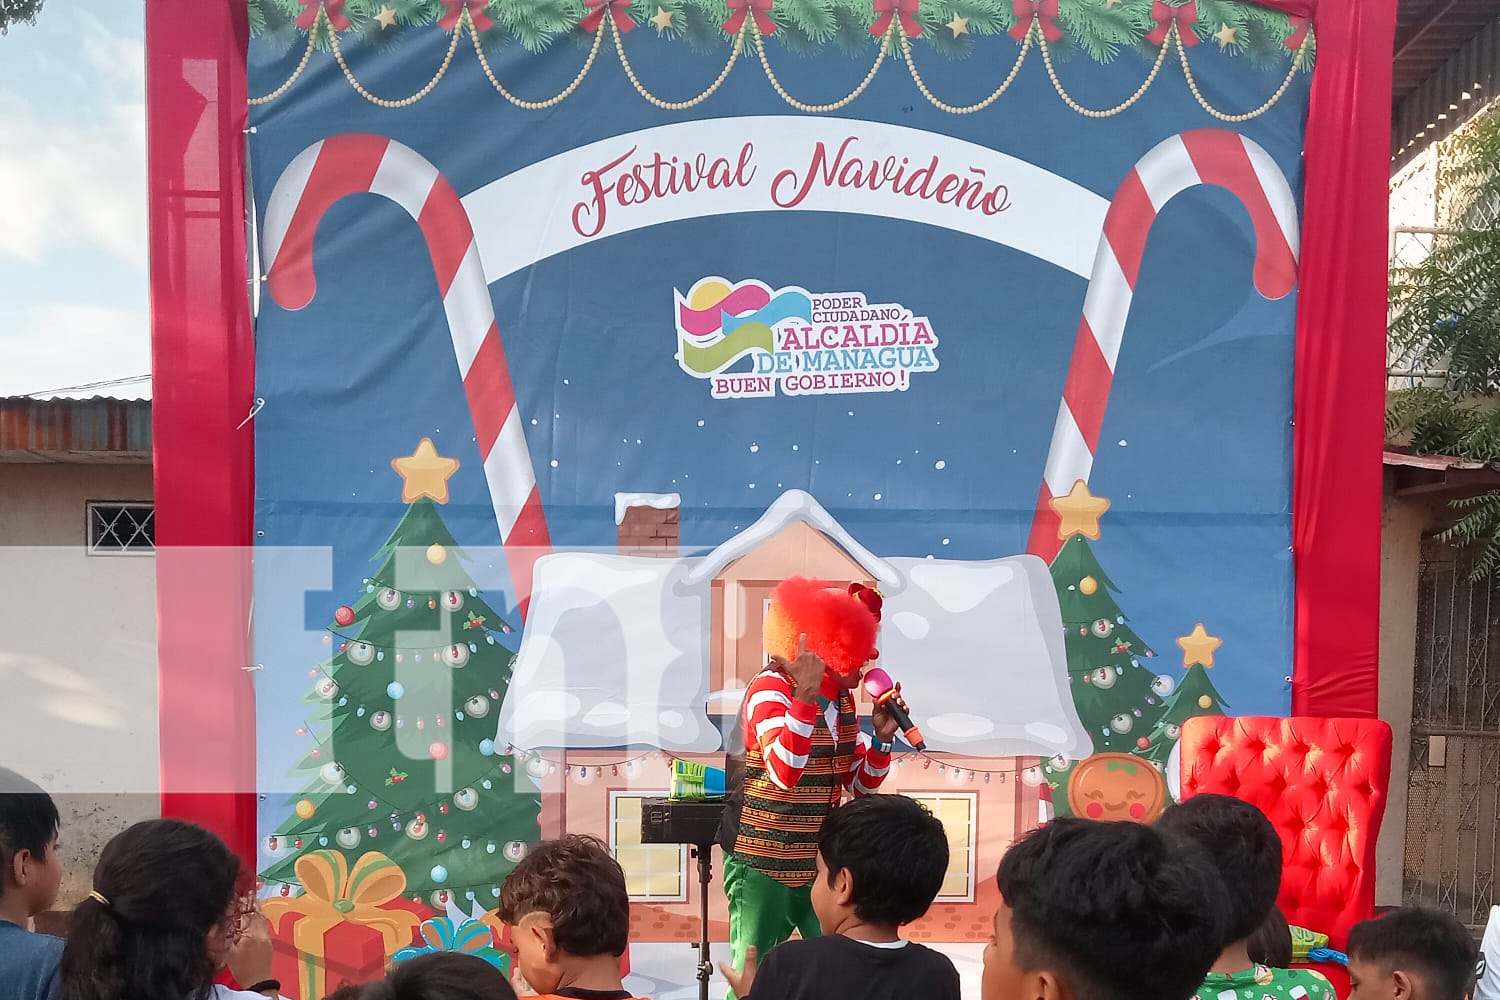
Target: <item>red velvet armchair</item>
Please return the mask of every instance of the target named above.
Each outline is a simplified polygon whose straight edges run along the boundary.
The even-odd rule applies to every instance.
[[[1352,925],[1375,914],[1375,850],[1390,780],[1392,736],[1389,726],[1380,720],[1246,717],[1197,717],[1184,724],[1180,741],[1182,797],[1208,792],[1229,795],[1253,803],[1267,815],[1280,833],[1284,849],[1283,876],[1279,904],[1289,923],[1329,935],[1331,946],[1342,951]],[[1320,966],[1345,996],[1348,977]]]

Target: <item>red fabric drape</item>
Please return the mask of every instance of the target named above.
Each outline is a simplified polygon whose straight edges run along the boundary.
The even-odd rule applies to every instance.
[[[1386,310],[1390,107],[1396,0],[1326,0],[1315,5],[1304,0],[1262,0],[1267,5],[1302,17],[1312,12],[1317,44],[1305,148],[1305,195],[1295,356],[1293,528],[1296,604],[1292,715],[1324,717],[1374,717],[1378,711],[1378,635]]]
[[[253,489],[253,437],[248,426],[235,430],[249,411],[255,373],[247,296],[243,140],[248,111],[245,74],[248,24],[244,0],[216,0],[210,3],[152,2],[146,10],[150,257],[154,381],[153,426],[157,547],[158,644],[161,775],[164,813],[202,823],[222,835],[252,865],[256,830],[254,703],[247,629]]]

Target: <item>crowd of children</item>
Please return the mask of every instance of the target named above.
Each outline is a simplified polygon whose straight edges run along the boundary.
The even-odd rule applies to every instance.
[[[1232,798],[1204,794],[1169,810],[1153,826],[1058,818],[1009,848],[996,875],[1001,900],[983,957],[981,1000],[1229,1000],[1338,1000],[1327,979],[1291,965],[1291,934],[1275,905],[1281,877],[1281,841],[1257,809]],[[0,1000],[275,1000],[282,988],[271,976],[271,935],[237,858],[215,834],[179,820],[157,820],[134,825],[111,840],[99,858],[90,895],[73,912],[66,941],[28,931],[29,920],[53,906],[60,882],[57,807],[42,788],[0,769]],[[942,825],[913,800],[898,795],[868,795],[832,809],[820,831],[811,900],[823,935],[793,940],[723,971],[740,998],[794,1000],[839,996],[889,1000],[958,1000],[960,977],[946,956],[900,937],[899,928],[924,915],[940,889],[949,851]],[[500,916],[512,929],[522,976],[537,994],[559,1000],[628,1000],[618,962],[628,943],[629,902],[623,873],[602,841],[573,835],[541,844],[518,864],[501,889]],[[1483,965],[1468,930],[1452,915],[1407,908],[1358,924],[1348,939],[1349,1000],[1470,1000]],[[341,986],[328,1000],[513,1000],[517,994],[503,972],[474,956],[440,952],[396,963],[379,982]],[[215,985],[226,970],[244,991]]]

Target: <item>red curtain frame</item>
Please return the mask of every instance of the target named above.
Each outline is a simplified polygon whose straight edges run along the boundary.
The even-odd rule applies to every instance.
[[[244,420],[253,400],[254,358],[247,298],[243,173],[248,27],[243,0],[214,0],[208,3],[154,2],[146,10],[154,384],[153,414],[158,538],[157,576],[163,811],[218,830],[246,859],[253,859],[256,839],[254,697],[248,666],[249,552],[253,531],[253,435]],[[1292,714],[1305,716],[1371,717],[1377,714],[1380,539],[1385,350],[1386,232],[1392,50],[1396,0],[1266,0],[1267,5],[1313,19],[1318,41],[1305,150],[1305,202],[1295,357],[1293,539],[1296,592]]]
[[[247,123],[246,62],[248,19],[244,0],[187,3],[183,0],[153,0],[145,9],[153,407],[161,783],[163,813],[198,822],[221,834],[251,867],[255,862],[255,714],[248,632],[254,485],[252,429],[245,421],[253,396],[254,362],[247,284],[243,129]]]

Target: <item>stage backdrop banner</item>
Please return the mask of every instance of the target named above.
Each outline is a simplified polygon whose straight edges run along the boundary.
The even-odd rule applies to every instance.
[[[970,941],[994,912],[993,865],[1011,839],[1054,813],[1148,821],[1171,801],[1178,727],[1193,714],[1287,714],[1293,661],[1292,427],[1304,141],[1317,38],[1305,17],[1231,0],[613,0],[251,1],[249,78],[256,269],[256,661],[261,870],[301,1000],[407,946],[486,948],[507,963],[497,887],[535,840],[569,829],[605,836],[624,866],[639,916],[636,940],[672,940],[693,922],[698,890],[683,850],[640,843],[642,798],[668,790],[677,760],[719,765],[747,682],[764,666],[760,624],[773,585],[794,573],[877,587],[885,595],[879,663],[900,680],[930,748],[923,756],[902,745],[886,789],[917,796],[945,821],[955,855],[939,905],[913,932],[934,941]]]

